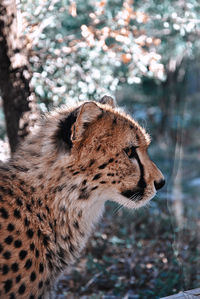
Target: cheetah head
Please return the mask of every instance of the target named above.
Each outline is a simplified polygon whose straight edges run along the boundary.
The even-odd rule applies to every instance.
[[[145,205],[165,183],[162,173],[150,159],[147,152],[150,141],[150,137],[142,127],[133,119],[128,115],[115,108],[112,98],[108,97],[104,97],[100,103],[90,102],[86,102],[82,104],[77,108],[66,115],[63,111],[59,116],[59,127],[54,135],[54,143],[56,141],[57,150],[61,155],[66,155],[68,163],[74,166],[70,168],[73,178],[73,182],[79,188],[79,192],[78,196],[79,200],[86,201],[97,199],[101,201],[110,200],[131,208],[136,208]]]

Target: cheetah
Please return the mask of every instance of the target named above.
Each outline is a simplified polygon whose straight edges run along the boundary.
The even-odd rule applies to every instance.
[[[83,102],[73,107],[58,109],[43,117],[37,128],[20,146],[8,163],[0,165],[0,298],[4,299],[11,298],[38,299],[51,297],[51,288],[63,270],[77,258],[84,247],[96,224],[104,212],[104,204],[108,199],[131,209],[138,208],[146,204],[165,183],[163,175],[148,156],[147,149],[150,143],[150,137],[146,132],[136,121],[116,107],[112,98],[106,96],[99,102]]]

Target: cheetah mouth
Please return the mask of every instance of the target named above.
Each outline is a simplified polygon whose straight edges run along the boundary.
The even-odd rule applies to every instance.
[[[123,190],[125,191],[121,192],[121,196],[122,195],[130,200],[135,201],[139,201],[143,199],[144,191],[144,189],[140,188],[134,188],[132,189]]]

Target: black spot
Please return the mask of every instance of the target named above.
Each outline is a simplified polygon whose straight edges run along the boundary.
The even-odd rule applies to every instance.
[[[112,158],[110,159],[109,159],[108,163],[111,163],[115,160]]]
[[[46,258],[49,260],[52,260],[52,251],[48,250],[46,254]]]
[[[22,284],[21,285],[18,290],[18,292],[20,295],[25,293],[26,287],[24,283]]]
[[[80,173],[81,172],[77,171],[72,174],[75,175],[76,175]]]
[[[35,252],[35,257],[38,258],[39,256],[39,250],[37,248]]]
[[[55,190],[59,192],[61,192],[66,186],[66,184],[62,184],[62,185],[56,187]]]
[[[44,177],[43,174],[39,174],[38,177],[38,179],[42,179]]]
[[[115,173],[107,173],[107,176],[112,176],[113,178],[114,174]]]
[[[9,268],[8,265],[4,264],[2,268],[2,274],[5,275],[9,272]]]
[[[0,254],[3,250],[3,247],[1,243],[0,244]]]
[[[48,235],[43,235],[43,243],[45,247],[48,246],[50,239]]]
[[[35,188],[33,186],[29,187],[31,188],[31,192],[34,193],[35,192]]]
[[[103,174],[99,173],[95,175],[92,180],[94,181],[95,180],[99,179],[102,175]]]
[[[22,245],[22,241],[18,239],[14,241],[14,244],[15,248],[20,248]]]
[[[28,259],[25,264],[24,266],[27,270],[31,268],[32,264],[32,260],[30,259]]]
[[[30,238],[31,239],[33,237],[34,233],[32,229],[28,229],[26,233],[29,239]]]
[[[14,212],[14,217],[18,219],[22,218],[21,217],[21,214],[19,210],[17,209],[15,209]]]
[[[42,236],[41,235],[41,230],[39,228],[37,232],[38,237]]]
[[[74,251],[74,246],[71,244],[70,243],[69,249],[72,254]]]
[[[40,263],[39,266],[39,273],[43,273],[44,269],[44,267],[43,263]]]
[[[33,271],[30,276],[30,281],[33,281],[31,282],[35,281],[36,277],[36,275],[35,271]]]
[[[108,164],[109,163],[104,163],[97,168],[101,169],[104,169]]]
[[[46,205],[45,207],[48,213],[50,213],[49,207]]]
[[[100,184],[106,184],[106,181],[100,181]]]
[[[140,139],[137,133],[136,135],[136,140],[139,142]]]
[[[92,187],[91,191],[92,189],[92,191],[97,189],[99,187],[97,186],[93,186],[95,187]]]
[[[23,204],[21,199],[19,198],[16,199],[16,204],[21,207]]]
[[[9,223],[7,227],[7,230],[11,232],[15,229],[15,226],[11,223]]]
[[[116,118],[114,118],[112,122],[112,123],[114,126],[117,122]]]
[[[18,275],[16,278],[16,283],[20,282],[21,278],[21,275]]]
[[[130,125],[130,129],[133,129],[134,127],[131,123]]]
[[[26,207],[29,212],[32,213],[31,205],[30,204],[26,204]]]
[[[26,225],[28,227],[30,225],[30,221],[27,219],[27,216],[24,220],[25,227]]]
[[[78,217],[81,218],[82,216],[82,210],[80,210],[78,214]]]
[[[95,159],[91,159],[89,163],[89,167],[90,167],[95,163]]]
[[[86,185],[87,181],[88,180],[84,180],[82,183],[83,186]]]
[[[4,258],[8,260],[8,258],[9,260],[11,256],[11,252],[9,251],[5,251],[3,254]]]
[[[39,197],[38,201],[37,201],[39,206],[41,207],[42,206],[42,202],[40,198]]]
[[[20,260],[26,259],[25,258],[27,254],[27,251],[25,250],[21,250],[19,254],[19,256]]]
[[[77,229],[79,229],[79,225],[78,221],[74,221],[73,225],[75,229],[79,230]]]
[[[96,150],[99,151],[101,147],[101,145],[99,145]]]
[[[12,271],[15,273],[19,270],[19,267],[17,263],[13,263],[11,266]]]
[[[79,197],[79,199],[88,199],[90,194],[89,193],[87,190],[87,187],[83,188],[82,187]]]
[[[38,212],[37,215],[36,215],[40,221],[41,222],[43,222],[43,220],[40,214]]]
[[[9,297],[9,299],[16,299],[15,294],[13,293],[11,293]]]
[[[1,209],[0,207],[0,214],[2,218],[7,219],[8,219],[9,215],[6,209],[2,207]]]
[[[112,181],[112,184],[116,184],[116,181]]]
[[[35,244],[32,242],[30,245],[30,250],[33,251],[34,251],[35,247]]]
[[[29,299],[35,299],[35,296],[31,294],[29,297]]]
[[[13,237],[10,235],[4,239],[4,242],[9,245],[13,242]]]
[[[7,293],[11,290],[12,286],[12,280],[8,279],[10,280],[6,280],[4,283],[4,287],[5,293]]]
[[[39,289],[43,287],[43,281],[40,281],[38,285],[38,287]]]
[[[61,206],[60,208],[60,212],[65,213],[66,213],[66,207],[65,206]]]

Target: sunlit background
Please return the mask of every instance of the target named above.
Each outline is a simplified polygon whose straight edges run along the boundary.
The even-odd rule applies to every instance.
[[[76,265],[63,275],[55,289],[56,298],[102,298],[106,299],[125,298],[160,298],[180,291],[200,287],[200,121],[200,2],[193,0],[107,0],[100,1],[84,0],[21,0],[18,4],[19,24],[24,32],[32,70],[31,84],[41,111],[45,112],[62,104],[69,105],[78,101],[99,99],[106,94],[114,97],[118,105],[122,107],[144,126],[152,137],[152,144],[149,151],[150,155],[166,176],[167,184],[151,202],[149,206],[134,212],[123,210],[112,204],[106,205],[106,214],[89,243],[85,253]],[[5,140],[5,128],[2,109],[0,115],[0,137]]]

